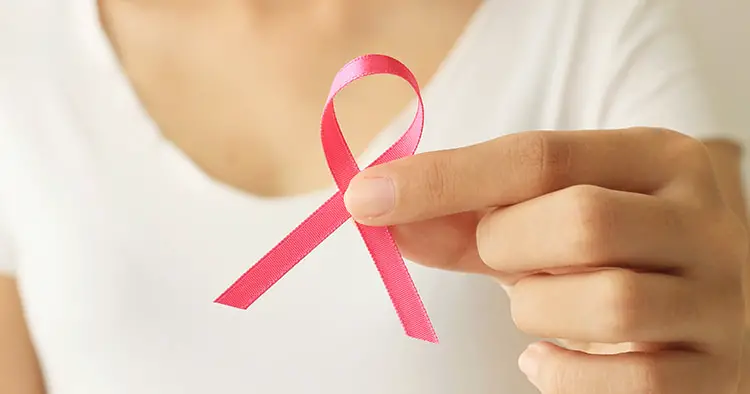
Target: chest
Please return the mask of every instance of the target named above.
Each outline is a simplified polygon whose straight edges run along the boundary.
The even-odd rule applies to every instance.
[[[315,10],[278,15],[257,13],[242,8],[227,10],[222,5],[201,14],[183,10],[183,18],[174,18],[175,10],[123,6],[118,2],[101,1],[102,21],[117,52],[123,68],[145,108],[163,135],[213,178],[253,194],[268,196],[299,194],[327,185],[328,175],[318,141],[320,114],[332,77],[345,62],[364,53],[384,52],[399,57],[411,67],[423,85],[431,79],[463,30],[478,3],[474,0],[458,5],[449,3],[422,8],[409,2],[387,12],[378,7],[368,19],[356,11]],[[407,85],[393,78],[374,77],[357,83],[337,97],[337,113],[353,152],[361,154],[375,136],[409,105],[413,94]]]
[[[30,327],[54,393],[141,392],[180,393],[228,392],[241,387],[249,392],[305,392],[310,387],[324,387],[327,392],[400,393],[424,392],[453,393],[469,386],[477,392],[493,392],[521,380],[508,349],[521,349],[526,340],[511,325],[506,297],[498,285],[482,278],[409,266],[444,343],[437,348],[405,338],[379,277],[353,225],[348,223],[329,238],[248,311],[225,308],[210,302],[239,274],[245,270],[321,201],[316,196],[275,205],[242,202],[215,190],[207,194],[153,175],[140,174],[139,182],[126,185],[132,190],[124,197],[120,192],[124,178],[117,187],[103,179],[87,179],[88,189],[83,189],[82,177],[67,177],[68,190],[58,190],[57,202],[35,207],[36,217],[28,217],[21,241],[24,250],[19,277]],[[436,379],[434,371],[445,371]]]
[[[5,200],[13,209],[11,219],[19,240],[19,277],[29,322],[43,364],[59,393],[103,392],[116,382],[123,392],[197,393],[248,388],[248,392],[305,392],[310,387],[325,387],[328,392],[411,393],[416,392],[455,393],[470,387],[474,392],[495,392],[508,387],[527,387],[509,353],[518,354],[527,340],[514,329],[503,290],[490,280],[409,266],[443,343],[436,349],[405,338],[376,271],[354,227],[348,224],[326,241],[248,311],[226,309],[210,302],[227,286],[329,195],[324,193],[277,199],[256,198],[224,186],[205,174],[170,145],[133,138],[141,132],[130,119],[89,130],[86,123],[69,124],[49,114],[56,126],[54,139],[36,139],[26,154],[4,159],[9,168],[23,168],[24,179]],[[526,116],[488,111],[488,103],[464,102],[459,110],[464,117],[448,116],[453,100],[433,100],[422,150],[452,148],[492,138],[505,129],[522,129]],[[412,119],[407,115],[372,146],[378,151]],[[463,127],[472,133],[456,133]],[[475,90],[469,83],[461,88]]]

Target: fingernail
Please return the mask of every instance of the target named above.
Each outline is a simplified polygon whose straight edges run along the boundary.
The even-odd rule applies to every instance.
[[[395,188],[391,179],[382,177],[364,178],[355,177],[351,182],[345,194],[344,199],[347,210],[356,218],[372,218],[381,216],[393,210],[395,203]]]
[[[538,374],[541,351],[542,351],[539,344],[535,343],[530,345],[521,355],[518,360],[518,364],[520,369],[529,379],[533,384],[536,379]]]

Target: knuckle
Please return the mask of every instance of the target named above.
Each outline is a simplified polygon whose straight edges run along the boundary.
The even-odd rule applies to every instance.
[[[711,169],[711,160],[706,146],[699,140],[689,136],[672,130],[664,129],[659,130],[665,135],[666,157],[677,162],[687,170],[700,171],[701,173]]]
[[[420,191],[417,195],[420,198],[413,203],[418,207],[420,206],[424,208],[433,206],[449,204],[450,197],[454,195],[453,190],[455,187],[455,179],[451,175],[450,155],[441,155],[444,157],[434,158],[431,160],[427,160],[424,166],[422,166],[423,173],[421,174]]]
[[[671,130],[664,130],[670,140],[673,151],[677,155],[685,157],[701,157],[705,155],[706,151],[705,147],[701,141],[687,135]]]
[[[570,256],[574,263],[583,264],[595,264],[605,262],[610,256],[610,235],[615,222],[612,203],[607,190],[599,187],[588,185],[579,185],[567,189],[565,207],[571,216],[569,233],[570,241],[568,245]]]
[[[682,133],[670,129],[654,128],[655,129],[644,129],[653,136],[652,143],[659,147],[659,157],[665,163],[670,163],[669,172],[672,181],[680,181],[684,184],[694,186],[692,203],[701,206],[708,206],[720,204],[721,199],[716,180],[712,161],[709,150],[702,141]]]
[[[518,168],[522,171],[518,171],[518,176],[526,178],[531,186],[530,192],[537,196],[560,188],[565,182],[571,158],[571,147],[561,139],[556,137],[554,132],[546,131],[536,131],[516,135],[515,142],[516,155],[519,163]]]
[[[639,313],[641,306],[640,294],[638,290],[638,279],[636,273],[628,270],[607,270],[599,272],[599,284],[600,304],[598,308],[600,319],[596,329],[602,337],[607,338],[614,342],[623,342],[630,338],[632,333],[640,324]]]

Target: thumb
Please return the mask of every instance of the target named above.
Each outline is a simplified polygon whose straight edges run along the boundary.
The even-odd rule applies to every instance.
[[[483,209],[495,205],[497,193],[501,188],[489,171],[482,158],[487,156],[490,147],[481,145],[456,149],[424,153],[386,163],[363,170],[352,179],[344,195],[346,207],[356,221],[366,225],[385,226],[404,224]]]
[[[469,211],[473,206],[467,206],[468,190],[464,190],[465,193],[454,193],[450,185],[451,179],[437,170],[428,171],[406,163],[388,164],[361,172],[352,179],[344,195],[344,200],[347,210],[358,223],[374,226],[390,226],[417,222]]]

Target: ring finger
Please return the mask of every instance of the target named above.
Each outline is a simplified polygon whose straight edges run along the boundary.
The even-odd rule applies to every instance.
[[[535,336],[587,342],[610,343],[636,342],[677,344],[703,348],[709,343],[714,343],[716,338],[709,338],[712,324],[724,317],[712,315],[721,313],[721,309],[706,307],[706,303],[713,302],[692,285],[692,281],[677,277],[652,273],[640,273],[623,269],[603,269],[592,272],[558,275],[537,275],[525,277],[517,282],[510,294],[513,319],[520,329]]]

